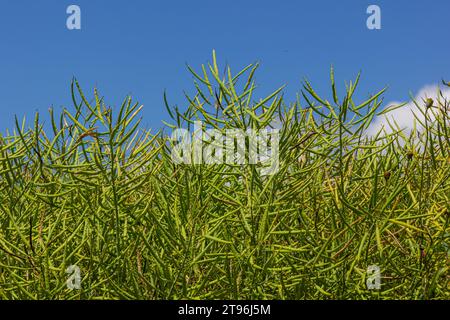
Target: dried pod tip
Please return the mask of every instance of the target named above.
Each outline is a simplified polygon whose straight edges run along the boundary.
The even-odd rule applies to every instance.
[[[384,177],[387,181],[391,176],[391,172],[390,171],[386,171],[384,174]]]

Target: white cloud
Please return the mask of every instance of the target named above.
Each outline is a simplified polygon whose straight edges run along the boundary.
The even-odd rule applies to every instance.
[[[367,135],[372,136],[379,132],[383,127],[386,133],[392,133],[392,129],[389,124],[393,125],[397,124],[400,130],[403,130],[408,133],[413,128],[417,118],[422,121],[424,120],[424,116],[419,110],[412,100],[402,107],[391,111],[376,118],[374,120],[367,130]],[[415,100],[421,108],[425,109],[424,99],[430,98],[434,100],[436,106],[436,102],[438,99],[438,86],[436,85],[427,85],[420,90],[415,97]],[[446,87],[441,89],[444,98],[450,101],[450,88]],[[402,102],[392,102],[387,104],[385,109],[396,105],[400,105]],[[439,97],[440,101],[443,97]]]

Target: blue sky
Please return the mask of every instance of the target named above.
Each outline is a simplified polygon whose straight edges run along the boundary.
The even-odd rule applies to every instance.
[[[300,88],[302,79],[306,76],[320,93],[329,94],[329,67],[335,65],[337,81],[352,80],[361,69],[362,79],[359,93],[364,97],[388,85],[386,101],[403,101],[426,85],[437,83],[443,77],[450,77],[450,26],[448,19],[450,4],[448,0],[344,1],[311,1],[159,1],[137,0],[130,1],[82,0],[65,1],[61,0],[0,0],[0,132],[13,127],[15,113],[21,118],[26,115],[30,122],[36,110],[45,113],[49,107],[71,106],[70,83],[73,76],[77,77],[87,95],[97,86],[109,105],[118,106],[126,94],[130,94],[144,105],[144,126],[160,128],[161,121],[168,118],[163,103],[163,93],[166,88],[170,103],[183,106],[182,90],[192,91],[192,77],[186,69],[186,62],[195,68],[210,60],[212,48],[216,50],[220,61],[229,63],[234,71],[256,60],[262,64],[257,76],[261,96],[287,83],[286,97],[292,97]],[[82,11],[82,29],[69,31],[66,27],[66,8],[71,4],[79,5]],[[371,4],[379,5],[382,13],[382,30],[368,30],[366,26],[366,9]]]

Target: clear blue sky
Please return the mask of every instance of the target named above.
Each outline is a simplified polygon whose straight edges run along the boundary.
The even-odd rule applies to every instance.
[[[70,81],[73,76],[77,77],[87,94],[96,85],[110,106],[118,105],[126,94],[131,94],[144,105],[144,124],[154,128],[161,126],[161,120],[168,118],[162,100],[163,92],[165,88],[172,104],[183,105],[182,90],[192,91],[192,79],[185,66],[186,62],[196,68],[210,59],[212,49],[216,49],[220,61],[229,63],[234,71],[256,60],[262,63],[257,77],[261,95],[287,83],[287,97],[298,91],[303,77],[308,77],[318,91],[328,93],[329,67],[335,65],[338,81],[351,80],[361,69],[362,77],[360,93],[365,96],[389,85],[386,101],[407,99],[410,92],[414,93],[427,84],[437,83],[442,77],[450,78],[450,0],[406,0],[384,1],[379,0],[309,1],[223,1],[75,0],[71,1],[55,0],[0,0],[0,132],[13,127],[14,114],[31,119],[35,110],[46,113],[49,107],[70,106]],[[66,27],[66,7],[71,4],[80,5],[82,12],[82,31],[69,31]],[[366,10],[369,4],[378,4],[382,11],[382,30],[372,32],[366,28]]]

